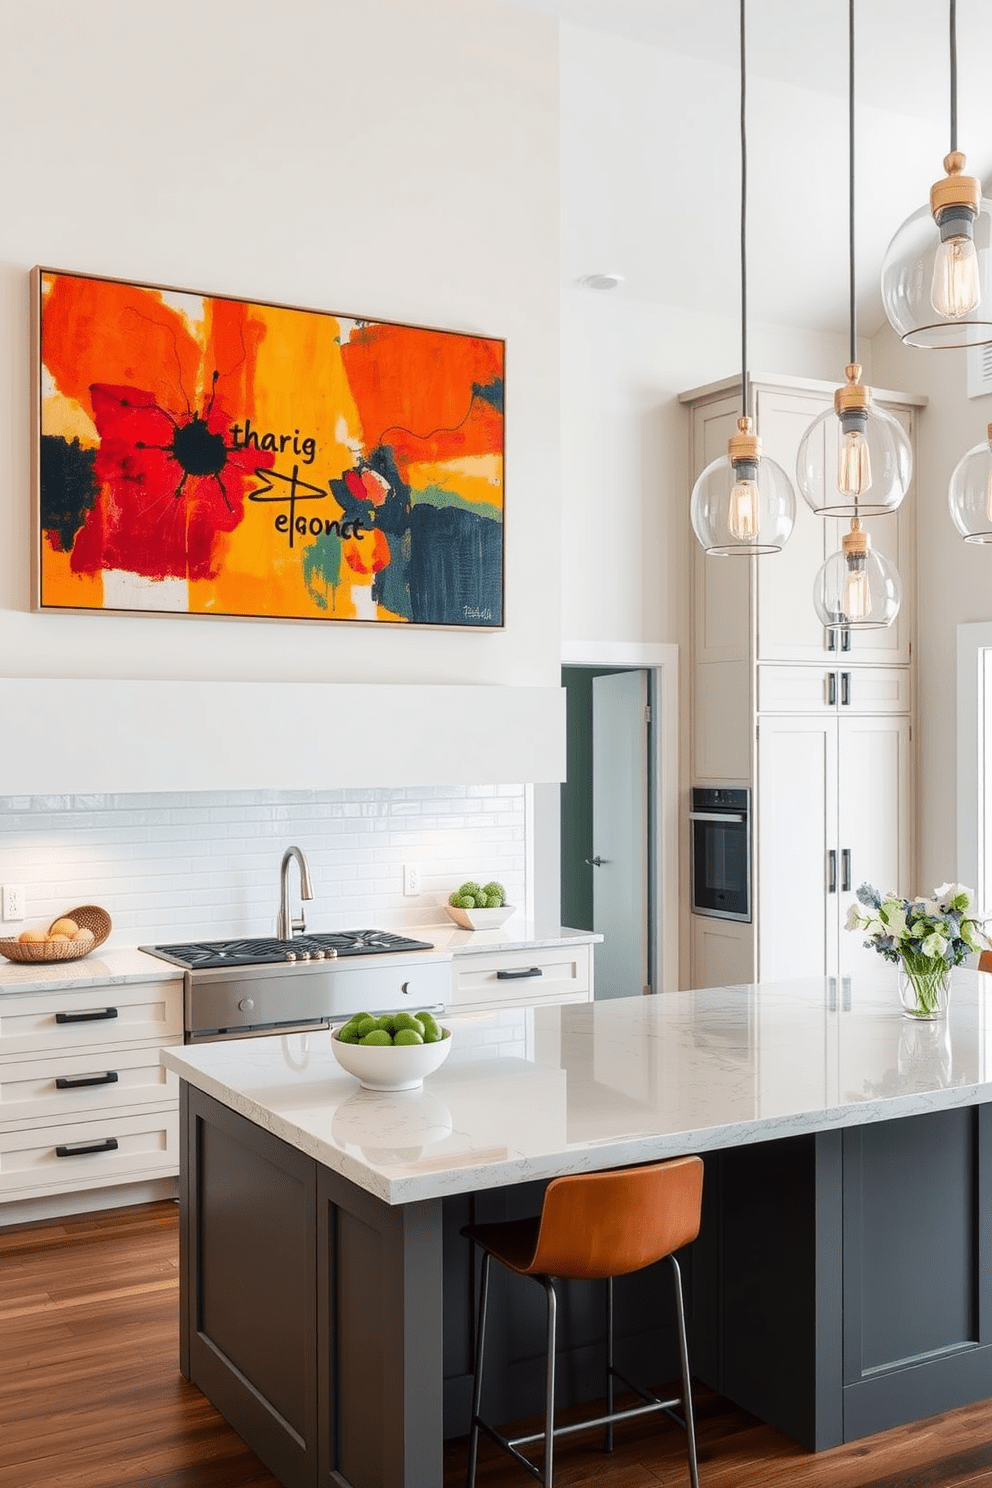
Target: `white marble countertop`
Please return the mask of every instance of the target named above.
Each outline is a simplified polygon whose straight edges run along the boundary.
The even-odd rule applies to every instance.
[[[603,935],[597,932],[562,927],[540,928],[533,922],[515,916],[503,926],[496,929],[476,931],[465,930],[449,920],[440,925],[423,926],[415,930],[406,929],[401,932],[432,942],[437,949],[450,951],[452,955],[478,954],[493,950],[506,951],[552,948],[570,944],[590,944],[603,942]]]
[[[336,1064],[326,1033],[167,1049],[161,1059],[182,1078],[386,1202],[400,1203],[915,1114],[992,1100],[992,976],[965,969],[954,972],[948,1020],[920,1025],[901,1016],[894,968],[841,986],[834,979],[725,988],[579,1004],[448,1016],[454,1042],[450,1057],[417,1091],[393,1094],[365,1091]]]
[[[102,947],[74,961],[19,963],[0,959],[0,998],[7,994],[84,988],[95,985],[116,985],[149,981],[182,980],[183,969],[131,947],[112,948]]]

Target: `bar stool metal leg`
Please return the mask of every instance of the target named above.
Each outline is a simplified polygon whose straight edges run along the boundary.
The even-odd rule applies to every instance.
[[[487,1314],[488,1291],[491,1255],[483,1250],[480,1274],[480,1287],[473,1395],[467,1483],[467,1488],[474,1488],[476,1476],[484,1353],[485,1334]]]
[[[673,1268],[675,1297],[679,1338],[682,1384],[682,1405],[686,1426],[690,1480],[693,1488],[699,1488],[699,1484],[692,1396],[690,1380],[688,1350],[680,1267],[675,1255],[671,1254],[668,1258]]]
[[[541,1279],[546,1290],[548,1310],[547,1321],[547,1370],[546,1385],[544,1469],[542,1481],[548,1488],[552,1488],[553,1480],[554,1408],[555,1380],[557,1297],[552,1277],[542,1275]]]
[[[612,1417],[614,1410],[614,1333],[613,1278],[609,1276],[606,1280],[606,1409],[607,1417]],[[613,1451],[613,1422],[610,1418],[606,1423],[604,1449],[608,1453]]]

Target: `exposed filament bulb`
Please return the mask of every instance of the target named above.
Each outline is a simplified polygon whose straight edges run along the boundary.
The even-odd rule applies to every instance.
[[[974,243],[970,235],[955,235],[940,243],[936,255],[931,290],[931,302],[937,313],[947,318],[959,319],[969,314],[979,305],[981,297],[978,257]]]
[[[852,498],[863,496],[872,485],[872,472],[868,445],[861,430],[856,429],[845,433],[840,444],[838,455],[837,488],[840,493]]]
[[[745,477],[737,479],[731,492],[728,516],[728,525],[731,533],[739,541],[743,542],[752,540],[757,537],[759,530],[759,493],[757,483],[753,478]]]

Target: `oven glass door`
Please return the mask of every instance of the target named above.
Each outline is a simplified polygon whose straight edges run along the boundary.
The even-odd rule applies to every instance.
[[[722,820],[716,812],[710,818],[701,812],[694,812],[692,819],[692,865],[693,913],[731,919],[749,921],[751,917],[750,892],[750,849],[748,821],[746,817],[727,815]]]

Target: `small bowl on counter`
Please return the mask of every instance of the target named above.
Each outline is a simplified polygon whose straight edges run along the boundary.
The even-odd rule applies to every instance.
[[[0,938],[0,955],[13,962],[26,963],[55,963],[80,959],[104,943],[110,934],[112,923],[110,915],[98,906],[86,905],[69,910],[54,920],[42,939]]]
[[[417,1089],[426,1077],[438,1069],[450,1053],[451,1030],[441,1027],[442,1038],[434,1043],[381,1046],[341,1043],[337,1036],[343,1024],[331,1030],[331,1048],[338,1063],[366,1089],[384,1091],[397,1091]]]
[[[482,930],[498,928],[508,921],[516,911],[516,906],[504,905],[498,908],[463,908],[446,903],[444,907],[449,917],[457,924],[466,930]]]

